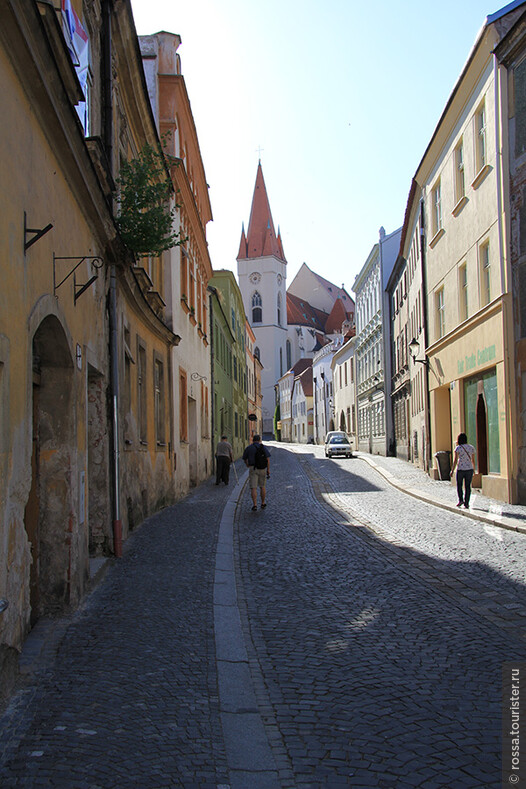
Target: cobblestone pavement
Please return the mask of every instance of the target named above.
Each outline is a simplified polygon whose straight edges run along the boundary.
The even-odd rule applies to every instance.
[[[213,612],[213,591],[218,527],[231,487],[215,487],[211,479],[182,501],[149,519],[125,544],[124,558],[114,563],[82,609],[59,627],[64,633],[55,658],[44,656],[44,665],[18,694],[0,722],[0,787],[60,787],[64,789],[194,787],[216,787],[229,782],[218,705]]]
[[[525,536],[426,503],[394,488],[366,459],[325,460],[322,448],[274,445],[267,508],[254,513],[242,477],[236,492],[208,481],[182,501],[151,518],[126,542],[124,558],[111,564],[104,579],[76,614],[50,624],[36,656],[24,649],[29,675],[0,721],[0,787],[84,789],[191,787],[222,789],[311,789],[378,786],[382,789],[500,787],[501,666],[506,661],[525,660],[526,565]]]
[[[414,499],[393,488],[363,459],[328,461],[319,447],[274,447],[268,509],[251,514],[248,493],[237,522],[240,607],[250,640],[251,666],[283,787],[456,787],[500,787],[501,666],[504,662],[525,659],[526,568],[525,535],[486,526]]]

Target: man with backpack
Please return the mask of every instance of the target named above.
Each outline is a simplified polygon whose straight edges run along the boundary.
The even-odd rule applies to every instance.
[[[269,449],[261,443],[261,437],[257,434],[255,434],[250,445],[245,448],[243,455],[243,459],[249,470],[249,483],[253,504],[252,511],[257,511],[257,488],[260,487],[261,501],[261,507],[263,510],[266,506],[266,480],[270,475],[270,465],[269,461],[270,455]]]

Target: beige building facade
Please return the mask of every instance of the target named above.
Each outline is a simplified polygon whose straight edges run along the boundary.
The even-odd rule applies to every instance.
[[[501,37],[521,12],[516,9],[507,14],[500,13],[489,17],[462,72],[414,178],[422,191],[425,208],[426,237],[425,288],[428,335],[425,355],[428,371],[431,442],[434,451],[451,452],[458,433],[465,432],[477,451],[477,471],[474,481],[485,495],[506,501],[517,500],[516,427],[518,419],[516,403],[514,363],[512,353],[512,302],[509,251],[509,169],[507,153],[508,75],[492,53]]]

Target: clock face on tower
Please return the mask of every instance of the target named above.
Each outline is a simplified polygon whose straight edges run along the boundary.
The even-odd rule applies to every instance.
[[[250,276],[249,278],[252,283],[256,285],[260,282],[261,278],[261,276],[259,272],[253,272]]]

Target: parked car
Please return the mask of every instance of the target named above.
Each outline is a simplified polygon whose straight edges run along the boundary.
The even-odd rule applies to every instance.
[[[342,432],[333,432],[333,434],[328,436],[328,440],[325,445],[325,456],[328,457],[339,456],[352,457],[352,446],[346,434]]]
[[[324,443],[325,445],[325,451],[327,448],[327,446],[331,437],[336,436],[342,436],[347,439],[347,436],[345,432],[340,430],[333,430],[335,431],[330,431],[326,434]],[[327,454],[327,452],[324,453]]]

